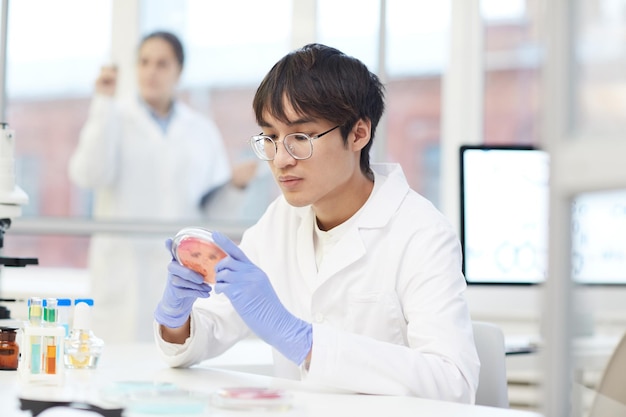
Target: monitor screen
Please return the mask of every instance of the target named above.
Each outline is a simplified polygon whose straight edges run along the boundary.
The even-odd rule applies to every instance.
[[[465,145],[460,148],[461,240],[463,251],[463,271],[468,283],[485,284],[538,284],[545,280],[548,266],[549,158],[546,152],[531,147],[519,146],[509,146]],[[583,284],[626,284],[626,190],[606,192],[588,193],[577,196],[572,204],[572,279]]]

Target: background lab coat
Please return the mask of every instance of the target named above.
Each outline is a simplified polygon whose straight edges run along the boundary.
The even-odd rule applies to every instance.
[[[267,273],[279,297],[289,311],[301,318],[313,323],[313,353],[309,372],[304,372],[274,350],[275,372],[277,376],[303,379],[314,384],[364,393],[416,396],[437,399],[473,403],[479,375],[479,362],[473,340],[470,318],[464,295],[466,285],[461,272],[461,255],[459,242],[450,225],[428,201],[410,189],[399,166],[373,164],[379,187],[367,202],[354,225],[325,257],[319,273],[316,268],[313,241],[314,214],[310,207],[294,208],[279,196],[259,222],[244,234],[241,246],[247,255]],[[165,359],[171,366],[187,366],[221,353],[250,332],[224,296],[212,294],[209,299],[198,299],[192,313],[192,336],[183,346],[158,341]]]
[[[138,99],[120,102],[106,96],[95,96],[91,104],[88,120],[82,129],[78,146],[70,161],[69,174],[75,185],[95,189],[93,213],[94,218],[139,221],[174,221],[199,219],[201,213],[199,202],[204,194],[229,180],[231,173],[227,155],[220,135],[214,123],[177,101],[166,134],[161,129]],[[91,241],[89,262],[93,296],[95,300],[94,319],[94,331],[107,342],[119,342],[135,340],[152,340],[153,311],[162,294],[167,272],[166,267],[171,258],[164,247],[165,237],[145,236],[129,237],[117,234],[94,236]]]

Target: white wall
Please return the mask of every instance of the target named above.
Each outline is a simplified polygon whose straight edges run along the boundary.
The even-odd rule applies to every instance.
[[[470,285],[467,290],[467,297],[472,318],[500,323],[506,336],[538,336],[545,318],[542,314],[543,298],[547,294],[541,286],[508,286],[492,285],[488,286]],[[575,334],[580,336],[599,335],[618,335],[626,332],[626,287],[591,286],[577,288],[574,304],[575,324]]]

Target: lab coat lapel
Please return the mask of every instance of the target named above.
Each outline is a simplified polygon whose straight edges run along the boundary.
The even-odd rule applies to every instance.
[[[317,268],[315,258],[315,254],[313,242],[313,222],[315,218],[312,208],[308,207],[308,209],[302,209],[302,218],[299,226],[297,230],[296,243],[296,250],[298,266],[304,282],[312,292],[316,286]]]
[[[323,263],[320,271],[317,271],[317,266],[315,263],[315,249],[313,246],[313,223],[315,220],[315,215],[312,210],[307,210],[303,215],[298,231],[296,240],[298,261],[298,267],[304,281],[312,293],[335,274],[357,261],[365,255],[365,246],[359,235],[359,230],[355,227],[347,231],[345,236],[339,241],[332,252],[328,254]]]
[[[368,201],[359,216],[354,227],[350,228],[332,251],[326,256],[318,274],[316,283],[318,287],[334,275],[358,261],[366,255],[366,244],[363,236],[369,231],[382,228],[388,223],[409,190],[408,185],[400,168],[395,164],[373,164],[380,173],[376,173],[376,180],[382,184]],[[385,180],[381,175],[387,176]]]
[[[385,226],[389,221],[408,192],[409,187],[400,168],[395,164],[374,164],[381,173],[376,173],[377,181],[383,182],[381,186],[367,203],[356,222],[337,243],[334,249],[326,255],[319,271],[317,272],[313,242],[313,230],[315,218],[313,211],[310,207],[302,211],[302,220],[297,231],[297,247],[298,265],[304,281],[311,291],[315,291],[328,280],[365,256],[366,252],[366,246],[361,234],[369,229],[377,229]],[[387,177],[385,181],[380,175]]]
[[[309,209],[303,212],[301,222],[298,228],[296,240],[298,266],[303,278],[303,280],[312,293],[333,275],[351,264],[355,262],[365,254],[365,248],[359,236],[358,229],[354,228],[348,231],[344,237],[338,242],[334,250],[325,259],[319,272],[317,270],[313,240],[313,232],[315,217],[313,210]]]
[[[316,287],[323,285],[327,280],[363,257],[366,253],[365,246],[360,236],[358,227],[353,227],[347,231],[345,235],[337,242],[333,250],[327,254],[322,264],[317,276]]]
[[[168,135],[163,131],[150,113],[150,111],[146,104],[141,102],[139,98],[133,102],[132,109],[135,114],[135,120],[138,120],[150,133],[150,137],[154,139],[158,139],[160,140],[153,143],[157,144],[162,143],[163,141]],[[170,122],[170,128],[174,121],[176,113],[175,111]]]

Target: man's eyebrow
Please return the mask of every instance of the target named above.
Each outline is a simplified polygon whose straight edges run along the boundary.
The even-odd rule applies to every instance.
[[[312,117],[299,117],[301,118],[292,121],[288,121],[287,124],[288,125],[290,126],[302,124],[311,123],[316,121],[316,119]]]
[[[285,124],[289,126],[297,125],[316,122],[317,120],[316,118],[312,117],[301,117],[295,120],[288,120]],[[273,127],[269,122],[262,120],[257,124],[262,128],[273,128]]]

